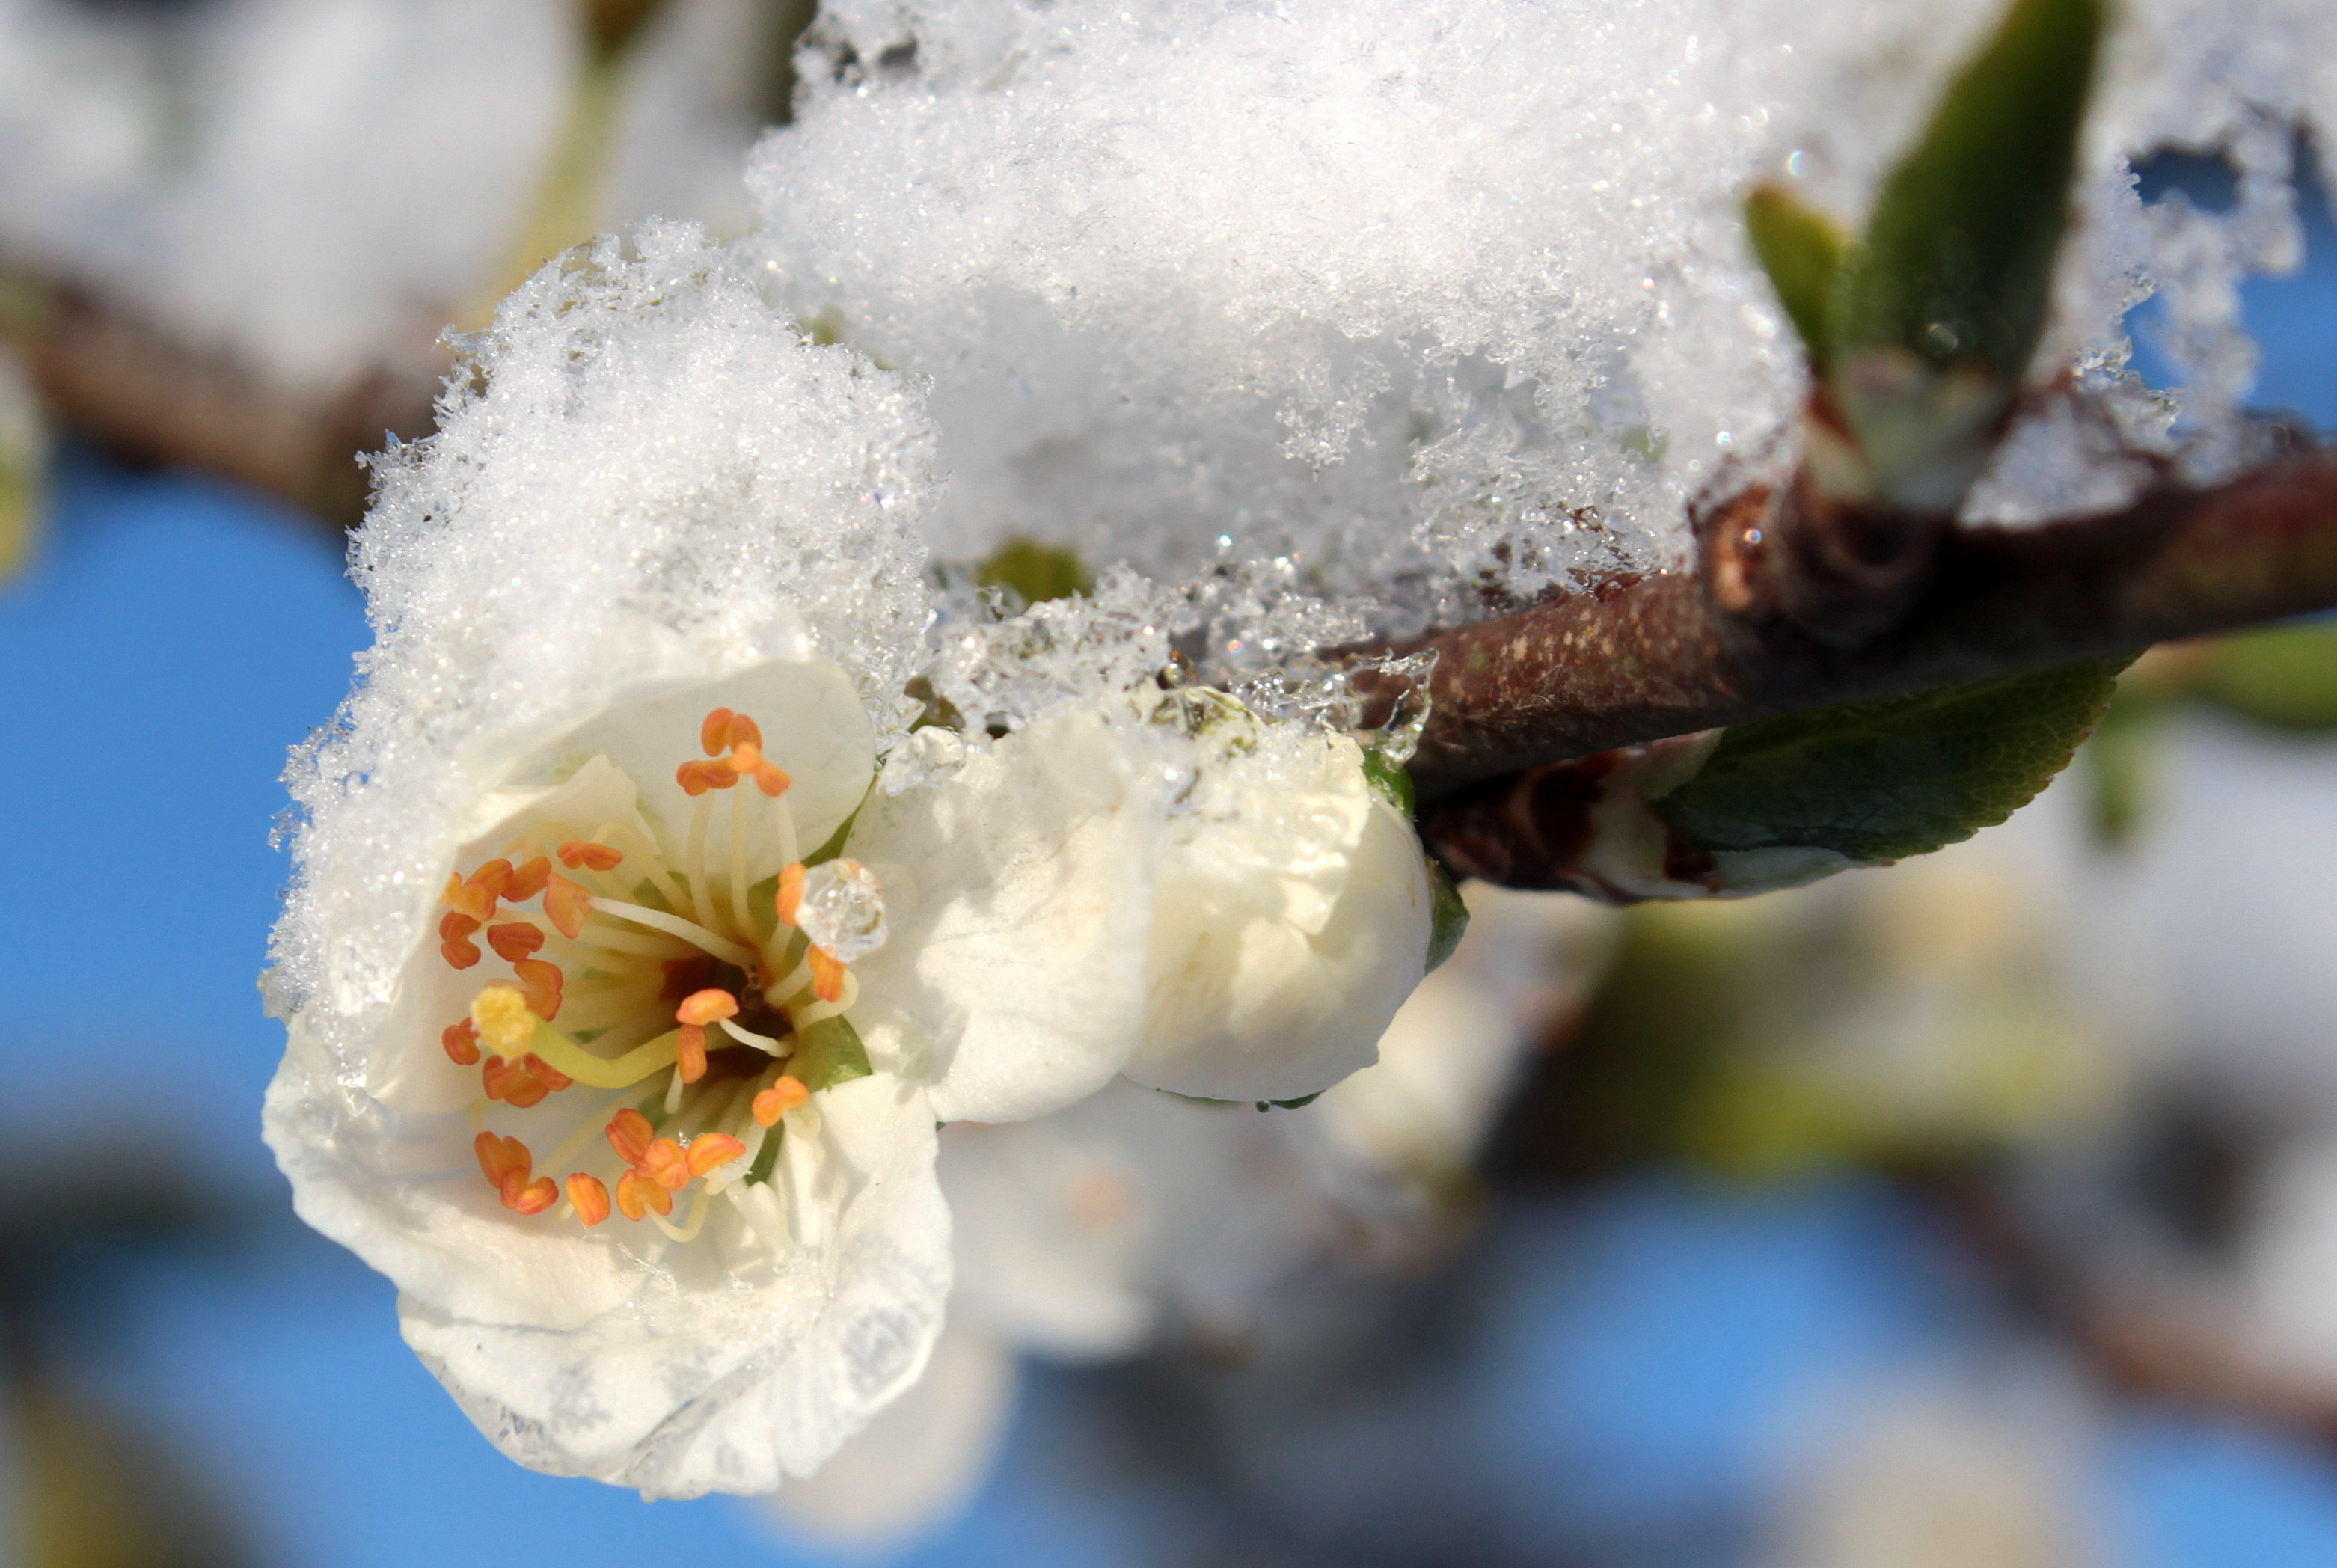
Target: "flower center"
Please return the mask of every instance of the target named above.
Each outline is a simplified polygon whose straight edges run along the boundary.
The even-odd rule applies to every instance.
[[[481,939],[510,973],[486,980],[441,1040],[455,1064],[479,1067],[483,1094],[472,1108],[479,1167],[507,1209],[600,1225],[614,1210],[688,1240],[704,1225],[709,1199],[728,1195],[774,1244],[800,1239],[802,1205],[776,1202],[774,1182],[797,1179],[779,1163],[787,1126],[814,1132],[813,1092],[868,1070],[846,1013],[858,995],[849,963],[883,945],[887,931],[875,877],[851,860],[805,865],[787,799],[790,775],[763,756],[760,730],[749,717],[717,708],[700,727],[705,757],[681,762],[675,778],[695,806],[682,843],[668,845],[626,823],[536,822],[504,846],[504,854],[448,879],[439,928],[441,958],[457,971],[482,964]],[[498,1106],[523,1113],[572,1090],[588,1098],[587,1114],[543,1163],[569,1172],[558,1186],[521,1139],[484,1125]],[[748,848],[759,812],[776,836],[783,868],[750,887]],[[697,1197],[685,1224],[669,1223],[676,1198],[697,1184]],[[727,800],[725,831],[717,846],[717,800]]]

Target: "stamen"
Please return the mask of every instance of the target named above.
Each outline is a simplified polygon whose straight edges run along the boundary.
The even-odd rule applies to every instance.
[[[469,1018],[465,1019],[442,1031],[442,1044],[447,1054],[456,1064],[466,1066],[477,1063],[481,1057],[477,1027]]]
[[[717,1132],[701,1134],[689,1144],[688,1151],[688,1166],[689,1176],[702,1179],[718,1168],[744,1155],[747,1152],[744,1142],[730,1134]]]
[[[710,926],[712,923],[708,890],[706,851],[707,830],[710,818],[711,802],[700,797],[694,809],[688,836],[686,872],[693,913],[700,925]]]
[[[719,757],[731,741],[731,728],[734,713],[727,708],[719,707],[708,712],[701,725],[701,747],[709,758]]]
[[[754,927],[749,918],[747,894],[747,877],[750,803],[743,790],[734,794],[729,829],[729,897],[736,929],[751,936]]]
[[[500,1188],[507,1172],[516,1171],[523,1179],[532,1167],[532,1156],[525,1143],[514,1137],[501,1137],[491,1132],[481,1132],[474,1139],[474,1152],[483,1172],[491,1186]]]
[[[775,898],[776,914],[781,925],[791,926],[797,924],[797,916],[805,890],[806,868],[800,861],[794,861],[786,866],[780,874]]]
[[[702,1188],[694,1201],[689,1220],[682,1226],[675,1227],[660,1216],[653,1220],[670,1240],[684,1243],[694,1240],[702,1229],[710,1205],[709,1193]]]
[[[756,1123],[766,1128],[773,1127],[788,1112],[807,1102],[811,1092],[804,1083],[791,1074],[783,1074],[768,1087],[757,1094],[751,1103],[751,1114]]]
[[[533,897],[545,887],[548,880],[553,877],[548,856],[538,854],[513,870],[503,896],[507,902],[521,903]]]
[[[740,1009],[737,998],[728,991],[718,988],[699,990],[684,999],[676,1009],[676,1022],[688,1025],[702,1025],[736,1016]]]
[[[528,957],[543,946],[545,938],[540,928],[528,922],[510,922],[488,927],[486,934],[488,944],[501,957],[515,963]],[[450,915],[447,919],[468,917]]]
[[[774,764],[763,762],[755,769],[754,775],[758,788],[768,797],[776,799],[783,795],[792,785],[792,776],[786,770]]]
[[[622,852],[614,847],[598,842],[569,840],[559,846],[556,853],[562,863],[572,869],[582,867],[597,872],[605,872],[615,868],[623,859]]]
[[[612,1149],[628,1166],[638,1166],[643,1161],[654,1135],[653,1127],[645,1115],[637,1109],[627,1107],[617,1112],[607,1126],[606,1136]]]
[[[572,940],[579,936],[585,914],[593,907],[592,896],[582,886],[559,874],[547,871],[543,909],[552,926],[563,936]],[[544,864],[542,857],[530,865]]]
[[[639,1166],[640,1173],[667,1191],[680,1191],[692,1178],[689,1159],[680,1143],[670,1138],[658,1138],[651,1142]]]
[[[747,1029],[728,1018],[719,1020],[720,1027],[740,1043],[760,1049],[775,1056],[787,1055],[791,1049],[784,1041]]]
[[[564,976],[557,965],[544,960],[523,959],[513,965],[515,975],[520,980],[526,1006],[541,1020],[549,1022],[557,1017],[562,1005]]]
[[[835,1004],[842,1000],[847,970],[846,965],[825,948],[815,946],[807,949],[807,957],[812,975],[815,993],[822,1002]]]
[[[719,937],[698,924],[660,909],[644,909],[639,905],[627,905],[623,898],[605,897],[593,901],[593,914],[602,914],[677,937],[746,971],[755,966],[756,950],[726,937]]]
[[[566,1177],[565,1190],[581,1222],[587,1228],[597,1226],[607,1219],[611,1210],[610,1196],[604,1183],[588,1173],[576,1172]]]
[[[685,1084],[693,1083],[703,1078],[708,1066],[705,1044],[706,1034],[703,1027],[691,1024],[682,1026],[678,1032],[676,1053],[676,1070],[679,1083]]]
[[[558,1200],[559,1189],[550,1177],[538,1178],[530,1183],[519,1171],[506,1173],[502,1184],[501,1199],[506,1208],[524,1216],[533,1216],[548,1209]]]
[[[667,1191],[644,1178],[637,1171],[628,1171],[620,1179],[615,1197],[618,1209],[629,1219],[638,1221],[644,1218],[646,1210],[652,1209],[660,1215],[670,1214],[671,1196]]]
[[[754,720],[745,714],[734,714],[729,717],[727,728],[727,739],[731,749],[735,750],[752,750],[758,753],[763,739],[759,727]]]
[[[480,927],[479,920],[459,910],[450,910],[439,922],[440,947],[442,956],[450,966],[459,970],[472,966],[480,961],[481,955],[475,944],[468,937]]]
[[[497,900],[504,892],[512,873],[510,861],[498,858],[484,863],[465,878],[452,875],[441,900],[453,908],[482,924],[493,916]]]
[[[709,790],[731,789],[737,781],[737,775],[721,763],[692,760],[680,764],[676,772],[677,782],[686,794],[693,799],[704,796]]]

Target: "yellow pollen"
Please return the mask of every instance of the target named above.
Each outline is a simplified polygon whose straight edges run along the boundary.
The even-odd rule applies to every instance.
[[[481,990],[471,1004],[471,1018],[481,1042],[500,1055],[509,1057],[524,1054],[532,1042],[539,1021],[519,991],[506,985],[489,985]]]

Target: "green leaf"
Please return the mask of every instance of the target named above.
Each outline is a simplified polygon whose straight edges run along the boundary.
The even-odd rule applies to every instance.
[[[1831,339],[1844,348],[1895,347],[1942,366],[1977,359],[2001,386],[2018,384],[2043,329],[2056,255],[2067,225],[2079,132],[2106,17],[2106,0],[2015,0],[1996,33],[1950,87],[1926,132],[1882,188],[1863,246],[1853,255]]]
[[[2257,722],[2281,729],[2309,732],[2337,729],[2337,626],[2320,622],[2266,630],[2222,641],[2208,653],[2196,688],[2199,695]]]
[[[1854,242],[1847,230],[1832,218],[1810,207],[1782,186],[1767,185],[1755,189],[1746,200],[1745,216],[1753,248],[1814,364],[1823,369],[1833,358],[1830,322],[1833,310],[1832,301]]]
[[[795,1054],[787,1059],[787,1071],[815,1093],[846,1082],[871,1075],[872,1068],[864,1045],[854,1026],[846,1016],[836,1015],[814,1024],[801,1034]]]
[[[1011,539],[976,568],[975,581],[982,586],[1012,588],[1028,604],[1086,594],[1092,590],[1093,581],[1076,552],[1045,544],[1028,538]]]
[[[2058,773],[2106,708],[2119,665],[2096,662],[1739,725],[1728,729],[1701,771],[1655,805],[1694,842],[1713,852],[1813,846],[1867,862],[1892,860],[1936,849],[2006,818]]]
[[[1363,769],[1367,781],[1375,792],[1399,811],[1410,822],[1416,815],[1416,790],[1406,768],[1375,748],[1364,752]]]
[[[1449,870],[1433,858],[1426,860],[1432,893],[1432,929],[1425,966],[1426,971],[1433,971],[1448,959],[1460,944],[1471,919],[1470,913]]]

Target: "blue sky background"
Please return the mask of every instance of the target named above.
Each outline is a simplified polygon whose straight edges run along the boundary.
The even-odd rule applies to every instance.
[[[33,1160],[94,1133],[154,1181],[189,1185],[219,1212],[250,1219],[240,1240],[129,1252],[91,1268],[69,1346],[111,1406],[160,1430],[228,1498],[269,1563],[318,1568],[808,1561],[729,1500],[650,1505],[606,1487],[534,1476],[496,1455],[399,1343],[386,1283],[297,1225],[257,1132],[259,1100],[281,1045],[253,990],[286,862],[269,844],[286,750],[333,710],[367,632],[336,550],[315,531],[255,498],[183,475],[129,473],[83,453],[65,456],[35,566],[0,593],[0,801],[14,899],[0,943],[0,1049],[15,1159]],[[1750,1197],[1653,1181],[1574,1203],[1515,1204],[1497,1216],[1473,1273],[1474,1311],[1434,1369],[1293,1450],[1326,1455],[1322,1485],[1380,1475],[1401,1454],[1419,1501],[1462,1499],[1481,1537],[1538,1554],[1642,1540],[1650,1563],[1727,1564],[1774,1473],[1779,1436],[1839,1389],[1956,1354],[1993,1325],[1883,1194],[1840,1183]],[[1197,1484],[1157,1472],[1110,1436],[1108,1377],[1043,1371],[1028,1379],[1002,1467],[969,1517],[908,1561],[967,1565],[1175,1563],[1266,1540],[1278,1561],[1311,1561],[1307,1509],[1270,1524],[1223,1514]],[[2170,1414],[2133,1411],[2097,1444],[2088,1491],[2112,1568],[2235,1568],[2337,1562],[2337,1468],[2314,1452]],[[2316,201],[2308,271],[2250,285],[2246,309],[2267,353],[2261,398],[2337,426],[2337,235]],[[1357,1493],[1352,1518],[1387,1503]]]

